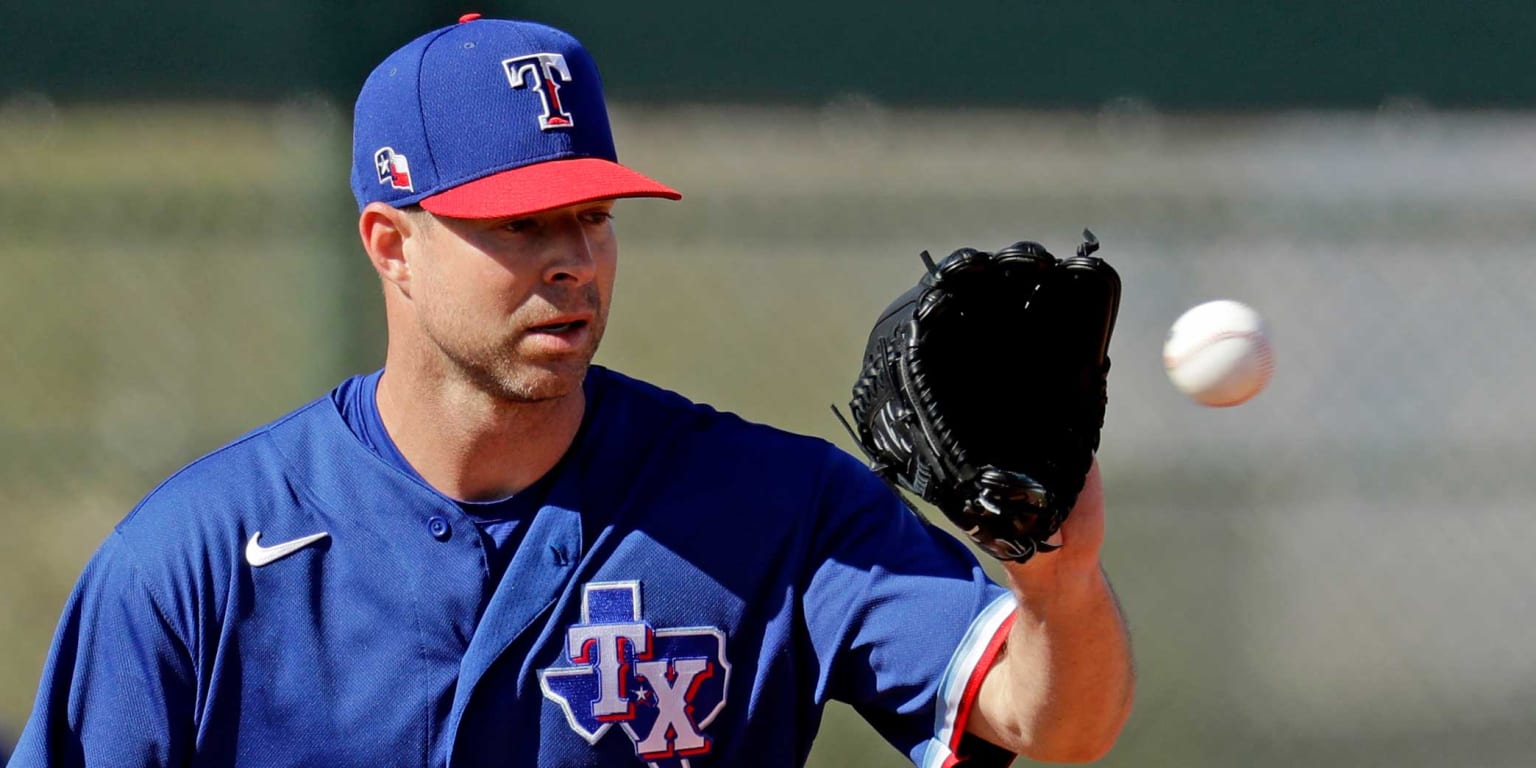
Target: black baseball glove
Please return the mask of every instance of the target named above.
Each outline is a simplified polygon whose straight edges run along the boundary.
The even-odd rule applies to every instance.
[[[1081,491],[1098,445],[1106,407],[1107,350],[1117,315],[1122,283],[1114,269],[1094,254],[1099,244],[1087,230],[1076,256],[1058,260],[1036,242],[1019,242],[994,253],[965,248],[935,264],[927,252],[920,254],[928,272],[881,314],[871,333],[850,404],[853,425],[843,422],[883,479],[932,503],[992,556],[1017,563],[1056,547],[1045,543],[1061,526]]]

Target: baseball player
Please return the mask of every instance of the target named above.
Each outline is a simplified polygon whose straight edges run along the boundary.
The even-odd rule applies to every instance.
[[[1060,533],[1061,551],[1008,566],[1009,586],[993,584],[962,542],[922,521],[863,463],[826,442],[751,423],[590,363],[607,321],[616,266],[615,199],[681,197],[669,187],[618,164],[596,66],[577,40],[545,25],[468,16],[396,50],[367,78],[356,103],[352,177],[362,244],[383,285],[389,340],[383,370],[346,380],[330,393],[188,465],[153,490],[112,532],[86,567],[64,611],[12,766],[791,766],[805,763],[827,700],[847,701],[916,765],[1005,764],[1017,753],[1048,760],[1092,760],[1108,750],[1128,713],[1132,686],[1126,630],[1098,559],[1104,514],[1096,467]]]

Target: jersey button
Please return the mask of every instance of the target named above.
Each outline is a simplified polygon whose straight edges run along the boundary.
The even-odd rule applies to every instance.
[[[440,541],[446,541],[452,536],[452,529],[445,519],[441,517],[435,516],[429,519],[427,525],[429,531],[434,538]]]

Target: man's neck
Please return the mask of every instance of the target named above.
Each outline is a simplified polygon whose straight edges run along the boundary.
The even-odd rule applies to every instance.
[[[481,501],[507,497],[528,487],[553,468],[573,442],[584,415],[585,398],[581,388],[557,400],[521,404],[494,397],[464,381],[448,380],[411,381],[412,377],[387,366],[378,386],[377,404],[382,422],[400,452],[423,479],[448,497],[468,501]]]

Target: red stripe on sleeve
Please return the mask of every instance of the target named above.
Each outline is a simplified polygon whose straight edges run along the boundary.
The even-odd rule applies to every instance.
[[[945,768],[959,764],[964,759],[958,754],[972,708],[979,693],[983,682],[999,654],[1017,617],[1017,609],[1004,619],[994,635],[989,641],[983,654],[979,659],[967,682],[958,706],[954,730],[951,736],[949,747],[950,755],[944,763]]]

